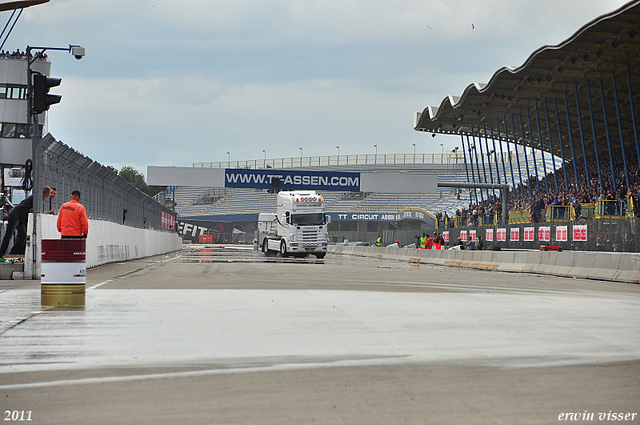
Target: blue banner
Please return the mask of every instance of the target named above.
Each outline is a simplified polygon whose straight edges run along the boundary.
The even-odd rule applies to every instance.
[[[225,169],[225,187],[232,188],[253,188],[268,189],[291,190],[313,190],[336,191],[360,191],[360,186],[361,182],[360,173],[353,172],[302,171],[298,170],[294,171],[269,169],[253,170],[245,169]]]

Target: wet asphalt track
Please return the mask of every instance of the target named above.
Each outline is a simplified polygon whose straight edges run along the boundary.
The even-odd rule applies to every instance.
[[[325,260],[268,258],[254,251],[214,247],[192,247],[179,253],[88,270],[86,308],[74,311],[47,311],[40,308],[39,282],[0,281],[0,411],[30,411],[34,423],[556,423],[561,413],[640,412],[640,293],[639,286],[584,280],[446,268],[350,257],[327,256]]]

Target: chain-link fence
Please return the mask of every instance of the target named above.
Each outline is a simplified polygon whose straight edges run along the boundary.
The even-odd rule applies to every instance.
[[[62,143],[57,141],[49,134],[38,143],[36,150],[36,156],[33,166],[33,194],[42,194],[44,186],[56,187],[58,194],[52,205],[53,210],[57,212],[61,204],[69,200],[70,193],[75,189],[81,192],[81,203],[86,207],[88,218],[124,224],[131,227],[141,228],[174,230],[176,213],[162,205],[130,184],[112,170],[94,161]],[[49,204],[47,199],[44,204],[33,203],[38,212],[48,212]],[[33,198],[38,199],[38,195]]]

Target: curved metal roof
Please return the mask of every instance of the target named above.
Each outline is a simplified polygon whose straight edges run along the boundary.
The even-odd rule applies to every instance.
[[[567,40],[557,46],[544,46],[533,52],[521,67],[504,67],[497,70],[487,84],[471,83],[460,96],[447,96],[438,107],[431,106],[416,114],[414,130],[435,133],[486,136],[504,140],[506,130],[509,141],[540,148],[540,137],[547,152],[550,138],[557,147],[559,124],[564,146],[568,146],[571,134],[574,144],[584,140],[587,152],[593,152],[594,136],[601,143],[607,141],[601,138],[609,131],[613,147],[620,148],[620,132],[625,143],[635,144],[640,106],[640,0],[634,0],[615,11],[601,16],[586,24]]]

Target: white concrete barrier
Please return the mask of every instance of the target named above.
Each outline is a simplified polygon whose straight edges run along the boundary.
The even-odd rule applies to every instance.
[[[620,259],[619,268],[617,272],[614,276],[612,280],[617,281],[631,283],[640,283],[640,254],[620,253]]]
[[[558,276],[572,276],[570,273],[574,265],[575,259],[575,252],[571,251],[564,251],[562,252],[558,252],[558,255],[555,267],[552,268],[551,274]]]
[[[610,280],[619,282],[640,283],[640,254],[634,253],[587,252],[565,251],[561,252],[549,251],[496,251],[420,250],[392,248],[366,247],[345,247],[339,246],[329,246],[329,252],[337,254],[356,255],[384,259],[388,259],[454,267],[464,267],[489,270],[546,274],[560,276]]]
[[[553,271],[556,266],[558,257],[558,251],[541,251],[540,253],[541,255],[540,264],[536,273],[552,275]]]
[[[108,263],[146,257],[179,250],[182,248],[182,239],[178,234],[162,231],[134,228],[110,222],[99,220],[89,220],[89,234],[86,241],[86,263],[88,268]],[[40,273],[40,262],[41,248],[40,239],[55,239],[60,238],[57,228],[57,215],[39,214],[36,222],[38,229],[37,233],[39,241],[36,246],[35,263],[33,257],[33,248],[30,241],[27,246],[25,257],[25,276],[32,276],[32,278],[39,279]],[[33,229],[33,222],[31,214],[28,229]],[[33,231],[29,230],[27,234],[31,235]]]
[[[581,251],[581,255],[575,255],[574,260],[573,267],[568,271],[568,275],[571,276],[581,278],[587,278],[594,273],[594,266],[597,255],[608,255],[608,253],[582,252]],[[617,264],[614,266],[617,271]]]
[[[595,255],[592,269],[589,271],[588,278],[603,280],[612,280],[618,274],[622,256],[617,253],[599,253]]]

